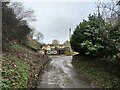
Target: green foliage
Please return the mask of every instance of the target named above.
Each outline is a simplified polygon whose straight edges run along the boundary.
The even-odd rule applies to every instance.
[[[11,48],[16,49],[20,49],[20,46],[17,44],[15,44],[11,46]]]
[[[27,63],[20,60],[16,57],[10,56],[9,55],[9,60],[7,57],[3,57],[3,64],[2,79],[3,79],[2,82],[2,89],[5,90],[11,89],[14,88],[28,88],[28,84],[29,70],[30,67],[29,66]]]
[[[27,35],[31,32],[29,31],[33,31],[26,25],[19,25],[21,26],[17,27],[16,31],[15,38],[21,42],[25,42],[27,39]]]
[[[120,79],[119,75],[120,75],[118,67],[119,68],[120,68],[119,63],[120,62],[112,61],[108,61],[104,59],[100,58],[95,58],[80,56],[74,56],[73,61],[72,63],[75,68],[77,68],[82,76],[85,77],[91,81],[95,83],[99,86],[105,88],[116,88],[116,89],[120,87],[120,84],[119,79]]]
[[[85,49],[89,52],[84,53],[87,54],[93,53],[92,54],[99,52],[97,51],[101,49],[104,48],[104,47],[99,44],[92,45],[94,44],[92,42],[87,40],[87,41],[84,42],[84,40],[82,44],[81,42],[81,48]]]
[[[80,53],[81,54],[85,54],[95,56],[109,56],[109,55],[111,56],[116,55],[119,51],[120,50],[116,47],[118,47],[120,43],[120,25],[117,24],[113,26],[112,25],[105,22],[101,17],[102,16],[98,16],[94,14],[95,15],[89,15],[89,19],[88,21],[84,20],[77,26],[72,36],[70,41],[72,49],[75,51]],[[109,53],[110,52],[112,53]]]

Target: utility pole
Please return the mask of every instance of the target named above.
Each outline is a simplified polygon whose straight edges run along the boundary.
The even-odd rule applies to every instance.
[[[69,30],[69,41],[71,37],[71,27]]]
[[[70,43],[71,33],[71,27],[69,30],[69,41],[68,39],[69,43]],[[70,47],[69,45],[70,53],[72,53],[72,49],[70,44]]]

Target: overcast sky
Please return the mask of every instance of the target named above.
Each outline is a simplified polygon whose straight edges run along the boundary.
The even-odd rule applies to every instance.
[[[96,5],[95,7],[95,2],[70,2],[66,1],[58,2],[38,2],[34,1],[36,2],[31,1],[33,2],[23,2],[24,6],[25,6],[34,10],[37,20],[36,22],[32,23],[32,26],[35,27],[36,30],[42,32],[44,36],[44,38],[43,42],[46,43],[51,43],[53,39],[56,39],[60,41],[60,43],[62,43],[70,38],[68,32],[70,27],[72,30],[73,31],[77,24],[79,24],[83,19],[87,19],[88,15],[97,12]],[[61,0],[57,0],[59,1]]]

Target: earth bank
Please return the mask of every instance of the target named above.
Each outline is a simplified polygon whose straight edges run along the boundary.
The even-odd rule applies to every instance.
[[[88,56],[76,55],[74,57],[73,55],[72,65],[77,69],[81,76],[82,76],[88,79],[93,85],[97,85],[103,88],[115,88],[116,90],[120,87],[120,83],[119,81],[120,79],[119,74],[120,76],[119,69],[120,68],[119,65],[120,62],[114,61],[107,61],[106,59],[93,57]]]
[[[17,43],[13,43],[15,44],[11,44],[10,48],[4,52],[3,51],[2,64],[2,83],[1,85],[3,90],[9,89],[9,88],[13,89],[18,88],[35,88],[40,77],[39,78],[40,73],[44,67],[50,59],[49,60],[48,56],[39,54],[31,49],[27,47]]]

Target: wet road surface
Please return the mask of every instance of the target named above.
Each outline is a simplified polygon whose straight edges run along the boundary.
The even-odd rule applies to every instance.
[[[40,83],[39,81],[39,85],[38,88],[91,88],[90,84],[89,84],[80,78],[79,74],[74,68],[71,63],[72,61],[72,57],[70,56],[66,56],[62,57],[53,57],[51,62],[50,63],[45,69],[43,74],[42,75],[42,79]]]

